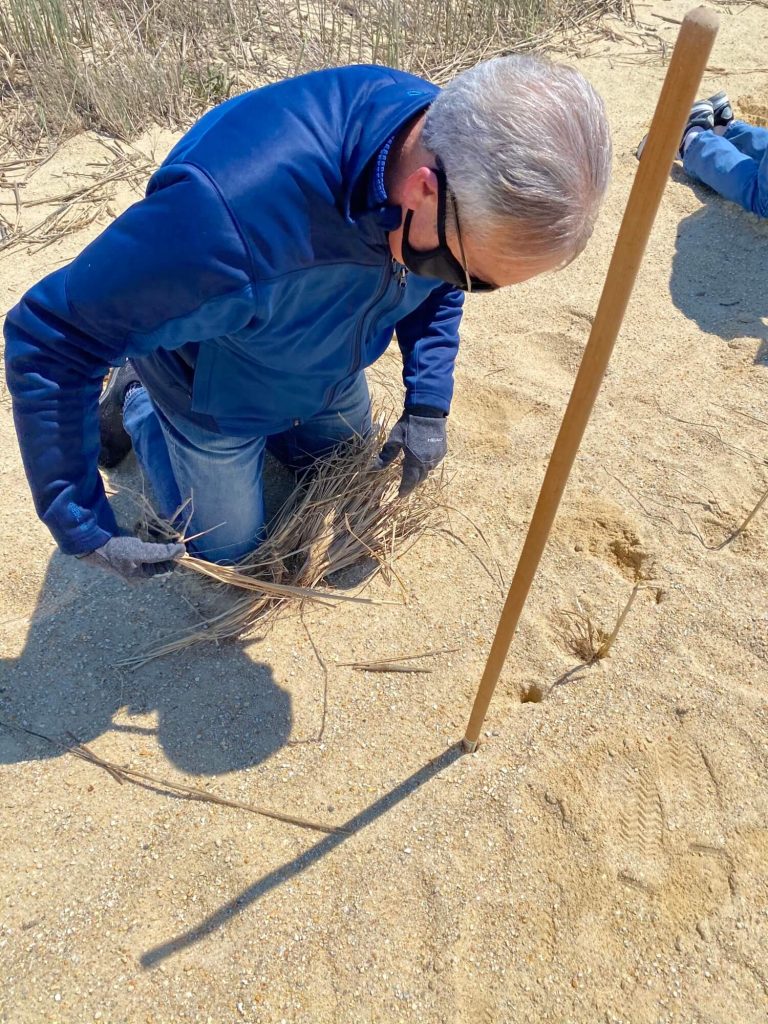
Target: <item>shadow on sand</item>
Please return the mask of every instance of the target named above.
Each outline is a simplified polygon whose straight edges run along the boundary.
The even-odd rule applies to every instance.
[[[139,961],[144,968],[155,967],[170,957],[190,947],[224,925],[235,916],[279,886],[301,874],[346,841],[380,818],[394,807],[433,779],[462,756],[462,744],[455,744],[415,772],[389,792],[341,825],[345,832],[327,835],[313,846],[287,863],[266,874],[207,917],[196,927],[173,939],[146,952]]]
[[[68,732],[86,744],[110,730],[154,736],[171,763],[187,774],[217,775],[256,765],[273,755],[289,738],[292,720],[290,695],[275,684],[270,666],[250,659],[237,644],[228,644],[225,652],[206,646],[176,658],[159,659],[136,672],[114,668],[116,663],[162,630],[187,625],[191,618],[190,610],[170,576],[131,586],[56,553],[49,564],[35,613],[29,622],[25,646],[18,657],[0,660],[0,714],[53,738],[64,740]],[[0,764],[59,756],[60,751],[48,744],[0,727]],[[155,712],[157,726],[133,725],[124,719]],[[26,622],[3,622],[3,628],[24,628]],[[120,722],[113,721],[121,710]]]
[[[671,297],[676,307],[704,331],[730,341],[740,338],[755,338],[759,343],[754,362],[768,366],[768,289],[765,285],[768,253],[768,223],[721,199],[705,186],[690,182],[680,168],[674,168],[673,176],[690,184],[706,205],[681,221],[678,230],[670,282]]]

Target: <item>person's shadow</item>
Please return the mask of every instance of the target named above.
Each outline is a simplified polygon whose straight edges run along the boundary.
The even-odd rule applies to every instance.
[[[136,671],[116,667],[118,662],[166,634],[190,626],[198,612],[187,603],[199,582],[189,587],[178,573],[130,586],[110,575],[57,553],[50,560],[35,611],[29,621],[0,623],[5,632],[28,629],[25,647],[17,658],[0,659],[0,716],[66,744],[70,734],[86,744],[109,730],[146,738],[137,751],[150,755],[156,741],[172,764],[185,773],[215,775],[253,766],[270,757],[288,741],[292,722],[291,697],[275,683],[270,666],[250,658],[239,643],[197,645],[189,651],[153,661]],[[60,755],[62,749],[0,724],[0,764]],[[136,473],[119,473],[122,483],[137,483]]]
[[[704,186],[686,179],[706,204],[679,224],[670,282],[671,296],[676,307],[703,330],[729,341],[739,338],[756,338],[759,343],[754,362],[768,365],[768,229],[768,221],[763,221],[719,197]]]

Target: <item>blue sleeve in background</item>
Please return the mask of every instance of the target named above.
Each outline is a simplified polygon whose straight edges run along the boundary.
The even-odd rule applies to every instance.
[[[434,407],[448,413],[452,399],[454,366],[459,344],[459,330],[465,293],[446,283],[435,289],[421,305],[397,324],[396,332],[403,359],[403,379],[406,390],[405,406],[421,405]]]
[[[67,267],[56,271],[34,286],[8,315],[4,328],[7,378],[24,465],[39,515],[65,553],[78,554],[99,548],[117,529],[97,468],[99,448],[98,399],[105,372],[125,358],[215,337],[240,329],[254,317],[255,308],[248,255],[229,212],[209,179],[192,165],[178,164],[162,167],[150,181],[147,197],[120,216]]]

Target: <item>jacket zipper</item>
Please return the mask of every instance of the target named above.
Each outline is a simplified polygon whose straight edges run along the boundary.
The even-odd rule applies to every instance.
[[[385,268],[381,281],[374,298],[360,318],[356,331],[353,352],[353,359],[351,368],[349,372],[350,376],[357,371],[362,361],[362,340],[364,328],[369,315],[382,299],[389,287],[390,277],[395,271],[395,262],[392,258],[389,267]]]
[[[358,371],[362,362],[362,343],[363,331],[370,313],[381,300],[388,289],[391,278],[396,277],[398,286],[395,300],[381,315],[383,316],[396,308],[402,300],[407,282],[408,269],[392,258],[389,267],[385,269],[375,296],[361,317],[356,332],[353,352],[354,356],[351,368],[347,376],[348,377]],[[326,409],[331,404],[339,389],[341,383],[337,383],[329,390],[324,405]]]
[[[355,348],[353,365],[350,373],[354,373],[360,368],[362,361],[362,342],[363,332],[369,314],[385,294],[389,285],[390,275],[397,280],[397,291],[394,301],[383,311],[377,319],[380,320],[382,316],[390,313],[399,305],[402,300],[407,282],[408,269],[392,257],[389,270],[382,286],[379,290],[375,299],[367,309],[359,324],[356,334]]]

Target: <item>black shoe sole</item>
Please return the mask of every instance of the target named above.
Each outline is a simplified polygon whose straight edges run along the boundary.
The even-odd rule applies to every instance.
[[[733,109],[729,97],[725,91],[722,91],[709,98],[708,102],[713,106],[715,126],[727,127],[734,119]]]
[[[111,370],[107,377],[99,402],[99,411],[100,448],[98,466],[103,469],[112,469],[121,463],[129,453],[132,447],[132,442],[123,425],[123,399],[125,390],[117,379],[124,367]]]

